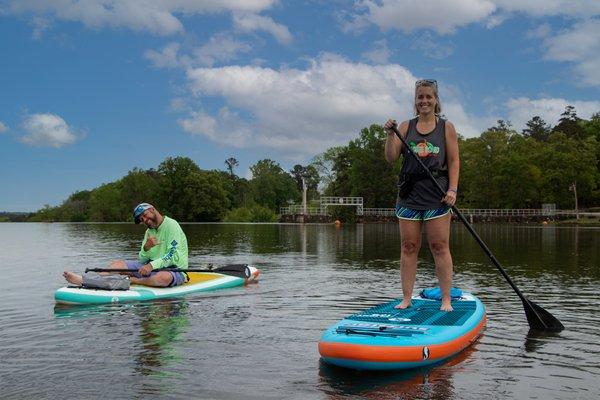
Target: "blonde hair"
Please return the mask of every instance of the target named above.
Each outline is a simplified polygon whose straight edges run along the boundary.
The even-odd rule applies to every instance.
[[[415,89],[414,115],[417,116],[418,112],[416,103],[417,89],[420,87],[432,87],[436,101],[434,112],[437,116],[440,114],[442,109],[440,99],[439,99],[437,83],[435,80],[419,80],[416,82]]]

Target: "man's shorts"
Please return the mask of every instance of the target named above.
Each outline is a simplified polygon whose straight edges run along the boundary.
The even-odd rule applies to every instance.
[[[187,278],[185,274],[181,272],[173,271],[166,271],[172,274],[172,280],[168,287],[178,286],[186,282]],[[144,264],[137,261],[125,261],[126,265],[129,270],[139,270]],[[137,278],[147,278],[142,276],[138,271],[132,275]],[[152,276],[160,272],[154,269],[149,276]]]
[[[443,206],[437,209],[427,210],[415,210],[397,205],[396,210],[396,216],[400,219],[406,220],[421,221],[426,221],[441,217],[447,215],[450,211],[450,207],[446,206]]]

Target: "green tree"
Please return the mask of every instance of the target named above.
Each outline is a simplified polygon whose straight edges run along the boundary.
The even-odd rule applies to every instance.
[[[561,132],[565,134],[569,138],[581,139],[585,138],[585,131],[580,124],[581,119],[577,116],[576,112],[575,107],[571,105],[567,105],[564,110],[559,119],[559,123],[553,128],[552,132]]]
[[[501,208],[541,208],[541,190],[543,183],[543,172],[539,165],[536,165],[534,155],[538,153],[543,145],[532,138],[525,138],[519,135],[514,134],[509,137],[507,145],[507,151],[498,158],[498,162],[496,166],[496,173],[492,183],[498,187],[499,198],[495,206]]]
[[[585,132],[586,137],[591,137],[595,138],[596,142],[596,152],[597,168],[600,172],[600,112],[596,112],[589,120],[584,120],[580,121],[582,128]],[[596,183],[596,189],[592,191],[589,201],[590,205],[600,205],[600,175],[599,179]]]
[[[138,204],[142,202],[147,202],[159,206],[160,188],[160,176],[158,172],[152,169],[146,171],[138,168],[134,168],[128,172],[128,174],[120,180],[123,203],[131,210]]]
[[[99,222],[109,222],[128,221],[131,217],[129,207],[122,202],[121,184],[113,182],[102,185],[91,192],[89,200],[89,209],[90,221]]]
[[[189,198],[187,194],[186,187],[191,176],[200,172],[200,168],[196,165],[194,161],[186,157],[169,157],[162,162],[158,167],[159,179],[158,206],[164,212],[178,220],[185,221],[188,214],[188,202]]]
[[[61,212],[60,221],[78,222],[89,221],[89,201],[92,192],[87,190],[78,191],[70,195],[68,199],[60,206]]]
[[[227,159],[226,158],[225,163],[226,165],[228,170],[231,177],[235,176],[234,175],[233,169],[239,165],[238,160],[233,157],[231,157]]]
[[[315,198],[318,194],[318,187],[320,179],[319,174],[317,169],[314,165],[310,164],[306,166],[303,166],[297,163],[290,172],[296,183],[296,186],[301,193],[303,190],[303,178],[307,188],[307,195],[308,199]]]
[[[230,203],[218,172],[210,171],[195,171],[188,174],[185,179],[181,197],[178,202],[178,208],[182,214],[178,216],[182,221],[220,221],[229,208]]]
[[[397,190],[397,175],[400,169],[400,162],[391,167],[385,159],[384,154],[385,140],[387,136],[380,125],[375,124],[362,129],[358,137],[350,142],[347,146],[331,148],[314,159],[313,164],[320,174],[326,184],[325,194],[329,196],[352,196],[363,197],[365,207],[392,207],[395,201]]]
[[[479,137],[467,139],[459,143],[461,155],[460,184],[460,197],[459,202],[464,206],[476,208],[502,208],[504,203],[502,197],[503,191],[502,180],[498,173],[504,161],[514,131],[500,129],[496,126],[483,133]]]
[[[394,206],[397,192],[397,177],[400,165],[396,163],[395,168],[389,165],[384,156],[384,144],[387,136],[383,130],[382,126],[374,124],[367,128],[362,129],[358,138],[350,142],[348,146],[348,162],[349,171],[348,175],[350,187],[350,195],[363,197],[365,207],[389,207]]]
[[[541,141],[547,141],[549,136],[551,132],[551,128],[542,118],[538,116],[534,116],[531,120],[526,123],[527,128],[523,129],[522,134],[526,137],[530,137],[536,140]]]
[[[597,167],[597,143],[595,137],[590,137],[584,140],[579,140],[560,132],[556,132],[551,135],[547,146],[542,149],[539,156],[539,162],[543,167],[543,188],[542,197],[544,203],[556,203],[559,208],[573,208],[574,204],[573,194],[568,190],[575,181],[581,206],[592,205],[588,203],[592,193],[596,188],[600,173]]]
[[[317,171],[320,177],[320,181],[324,188],[324,194],[330,196],[336,195],[339,196],[348,196],[350,192],[348,177],[349,164],[348,159],[348,150],[347,146],[339,146],[330,148],[324,152],[314,157],[311,163]]]
[[[264,159],[259,161],[250,168],[253,177],[250,183],[253,200],[258,204],[268,208],[276,212],[290,201],[299,201],[300,195],[293,178],[281,168],[279,164],[269,159]]]

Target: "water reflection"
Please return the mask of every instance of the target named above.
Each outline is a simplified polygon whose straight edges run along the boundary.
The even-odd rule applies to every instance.
[[[533,353],[538,352],[543,349],[546,344],[550,341],[558,339],[562,336],[559,332],[546,332],[542,331],[530,330],[527,335],[525,339],[524,346],[525,351],[529,353]]]
[[[165,373],[164,367],[178,363],[183,359],[177,351],[177,345],[182,335],[190,325],[188,305],[185,300],[173,301],[166,300],[151,303],[137,308],[136,314],[140,317],[140,340],[142,349],[137,353],[135,370],[144,375],[161,375]]]
[[[179,298],[178,300],[158,300],[146,303],[134,304],[80,305],[74,306],[57,304],[54,308],[55,318],[80,319],[84,320],[99,317],[106,319],[107,316],[116,316],[120,318],[128,318],[127,329],[121,332],[124,341],[131,342],[135,351],[134,360],[135,365],[134,370],[143,376],[172,376],[174,372],[167,372],[173,366],[182,362],[183,358],[178,351],[180,340],[190,326],[188,302]],[[147,386],[143,389],[145,393],[155,392],[152,388]],[[139,331],[135,333],[131,327],[138,327]],[[96,330],[102,327],[92,323]],[[159,386],[155,389],[159,392],[163,389]],[[101,331],[95,334],[101,335]]]

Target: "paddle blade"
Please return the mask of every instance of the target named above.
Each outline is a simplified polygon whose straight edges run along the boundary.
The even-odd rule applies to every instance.
[[[229,265],[225,265],[221,267],[213,269],[212,272],[218,272],[223,274],[228,275],[234,276],[247,279],[251,277],[251,272],[247,264],[231,264]]]
[[[523,303],[527,319],[531,329],[535,330],[557,332],[563,330],[564,328],[563,324],[555,317],[543,308],[531,301],[525,298],[521,298]]]

